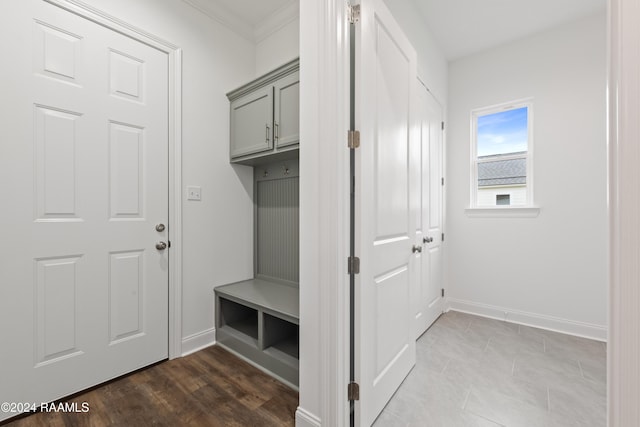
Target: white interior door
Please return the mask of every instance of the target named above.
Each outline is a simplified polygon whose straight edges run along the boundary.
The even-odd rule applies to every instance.
[[[423,245],[414,273],[417,279],[413,286],[416,306],[415,317],[415,337],[422,335],[440,315],[443,308],[442,252],[443,168],[443,149],[442,108],[430,92],[419,83],[418,87],[416,140],[412,150],[412,178],[416,185],[413,193],[416,199],[416,237]]]
[[[416,53],[396,22],[381,0],[362,0],[360,21],[356,26],[356,127],[361,131],[361,146],[356,152],[356,252],[361,257],[361,269],[356,281],[356,380],[360,386],[360,399],[356,407],[358,425],[371,425],[415,363],[415,341],[413,330],[411,295],[412,289],[412,248],[415,243],[415,217],[411,211],[409,157],[410,141],[414,124],[412,107],[416,81]]]
[[[43,402],[62,397],[163,359],[168,356],[168,250],[156,250],[156,242],[167,241],[168,229],[156,231],[156,224],[168,224],[168,57],[162,52],[41,0],[24,0],[5,7],[0,17],[0,45],[5,58],[0,85],[3,141],[0,147],[3,241],[0,247],[0,324],[2,329],[0,401]]]

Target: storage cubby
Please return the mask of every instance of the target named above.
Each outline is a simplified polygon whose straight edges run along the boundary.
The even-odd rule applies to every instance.
[[[232,329],[253,339],[258,341],[258,311],[254,309],[220,297],[220,327],[226,327]]]
[[[299,326],[274,316],[264,313],[263,318],[264,333],[263,340],[263,349],[267,351],[275,350],[291,357],[297,360],[299,357]]]

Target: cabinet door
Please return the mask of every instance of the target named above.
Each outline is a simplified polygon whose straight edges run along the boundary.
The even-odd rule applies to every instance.
[[[231,138],[230,155],[232,159],[243,156],[273,149],[272,127],[273,113],[273,86],[268,86],[259,89],[236,100],[231,103]]]
[[[278,80],[274,85],[275,94],[274,137],[278,148],[300,143],[299,142],[299,71]]]

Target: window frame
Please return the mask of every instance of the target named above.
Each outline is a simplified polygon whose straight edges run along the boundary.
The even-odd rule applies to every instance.
[[[517,216],[538,216],[538,209],[534,204],[534,173],[533,162],[534,142],[533,128],[534,124],[533,97],[484,107],[471,110],[470,127],[471,127],[470,150],[470,204],[466,211],[471,216],[493,216],[492,212],[501,216],[509,212]],[[522,205],[510,205],[478,206],[478,166],[479,162],[477,157],[478,117],[527,107],[527,131],[528,137],[526,154],[512,156],[508,158],[521,158],[526,157],[526,203]]]

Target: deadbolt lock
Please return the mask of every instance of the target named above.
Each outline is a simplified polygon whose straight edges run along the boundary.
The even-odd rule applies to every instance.
[[[165,225],[161,223],[155,226],[156,231],[161,232],[163,232],[165,229]]]

